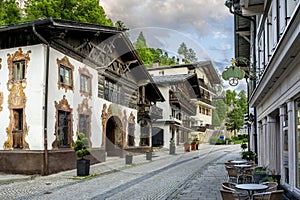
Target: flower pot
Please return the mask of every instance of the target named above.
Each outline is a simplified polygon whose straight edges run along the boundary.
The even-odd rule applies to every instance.
[[[196,149],[196,143],[191,143],[191,150],[195,151]]]
[[[253,177],[253,182],[257,184],[258,184],[268,175],[264,174],[255,174],[254,172]]]
[[[125,158],[125,164],[132,164],[133,156],[134,155],[126,155]]]
[[[152,160],[152,152],[146,152],[146,160]]]
[[[89,175],[90,165],[90,160],[82,159],[78,160],[77,161],[77,176],[85,176]]]
[[[189,152],[190,150],[190,144],[186,143],[184,143],[184,148],[185,152]]]
[[[176,147],[175,144],[170,144],[169,147],[169,154],[171,154],[171,155],[175,154]]]

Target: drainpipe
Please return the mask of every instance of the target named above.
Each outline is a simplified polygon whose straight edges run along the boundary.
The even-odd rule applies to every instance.
[[[256,47],[255,43],[256,37],[256,21],[255,19],[251,17],[247,17],[242,15],[234,10],[232,10],[232,7],[235,7],[234,3],[232,0],[228,0],[225,2],[225,6],[229,8],[230,13],[234,14],[232,15],[237,15],[245,19],[250,20],[253,26],[253,44],[252,42],[253,48],[252,47],[253,64],[254,62],[253,69],[255,73],[256,71]],[[258,152],[257,145],[258,147],[257,140],[257,110],[255,106],[254,109],[254,132],[253,136],[254,142],[254,151],[256,154],[256,156]],[[249,94],[250,96],[249,88],[250,90],[249,85],[251,83],[250,78],[251,80],[250,73],[249,74],[249,83],[246,79],[247,84],[248,102],[249,100]],[[252,88],[255,88],[256,86],[256,81],[255,79],[252,83]],[[255,158],[255,163],[257,163],[258,162],[257,155]],[[248,116],[250,116],[249,113],[249,101],[248,104]],[[249,128],[248,130],[248,137],[249,135]],[[238,2],[235,3],[239,3],[239,0]],[[250,72],[250,67],[249,70]]]
[[[44,156],[43,165],[44,165],[42,173],[44,173],[41,175],[47,175],[49,174],[48,149],[47,130],[47,120],[48,102],[48,89],[49,71],[49,61],[50,49],[50,45],[46,39],[44,38],[38,33],[37,32],[35,28],[35,24],[33,22],[32,26],[32,30],[35,35],[44,43],[47,45],[46,60],[46,74],[45,87],[45,91],[44,110]]]

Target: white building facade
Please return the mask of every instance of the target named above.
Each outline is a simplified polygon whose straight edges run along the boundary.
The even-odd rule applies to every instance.
[[[281,175],[281,185],[285,190],[285,195],[294,199],[300,199],[300,100],[300,0],[293,1],[285,0],[279,1],[269,0],[251,1],[238,1],[239,6],[235,6],[236,10],[231,9],[231,12],[235,13],[236,47],[236,57],[242,56],[248,58],[251,63],[248,73],[249,87],[249,104],[250,108],[254,113],[256,119],[252,125],[250,137],[252,151],[256,151],[258,158],[258,164],[262,166],[267,166],[269,170]],[[244,30],[244,37],[248,38],[248,46],[240,34],[242,29]]]
[[[148,69],[149,72],[153,77],[163,94],[166,101],[157,103],[157,106],[163,109],[163,118],[154,123],[155,127],[160,121],[165,127],[166,136],[169,135],[168,139],[174,138],[177,145],[186,142],[190,142],[195,138],[201,139],[204,136],[206,129],[210,127],[212,123],[212,110],[216,108],[213,104],[213,97],[216,95],[213,88],[214,84],[220,84],[220,80],[216,71],[210,61],[204,61],[190,64],[183,64],[172,66],[161,66]],[[177,74],[178,83],[185,79],[185,81],[189,87],[197,84],[198,88],[194,92],[194,98],[187,98],[187,100],[192,107],[188,113],[183,110],[172,106],[172,99],[170,102],[170,91],[175,91],[179,88],[174,83],[174,78]],[[177,128],[170,128],[169,124],[172,120],[172,124],[178,124]],[[193,84],[192,79],[196,79]],[[179,80],[181,76],[182,80]]]
[[[153,81],[137,55],[133,51],[131,44],[123,32],[113,27],[105,27],[64,20],[46,19],[40,19],[29,23],[0,28],[0,122],[0,150],[1,158],[0,171],[12,173],[35,174],[49,174],[68,169],[75,168],[76,160],[73,148],[78,132],[83,132],[88,137],[91,150],[91,163],[104,162],[107,156],[122,156],[124,150],[149,149],[151,144],[151,119],[161,117],[159,112],[154,115],[150,112],[156,109],[151,107],[158,99],[163,100],[161,93],[153,84],[147,84]]]

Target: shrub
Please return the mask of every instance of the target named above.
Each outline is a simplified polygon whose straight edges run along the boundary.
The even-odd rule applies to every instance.
[[[249,160],[254,160],[256,155],[253,151],[249,150],[251,151],[245,151],[241,152],[242,158],[242,159]]]
[[[74,149],[77,157],[81,158],[82,160],[84,157],[85,156],[90,155],[89,143],[88,139],[84,133],[79,133],[77,137],[78,138],[75,143]]]
[[[216,144],[219,138],[215,137],[211,137],[209,140],[209,143],[212,144]]]

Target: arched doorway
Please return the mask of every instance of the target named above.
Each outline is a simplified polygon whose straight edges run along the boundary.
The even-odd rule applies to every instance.
[[[113,116],[109,118],[106,125],[106,136],[105,149],[107,153],[107,156],[119,156],[120,153],[123,146],[122,129],[122,125],[121,121],[118,117],[114,116]]]

